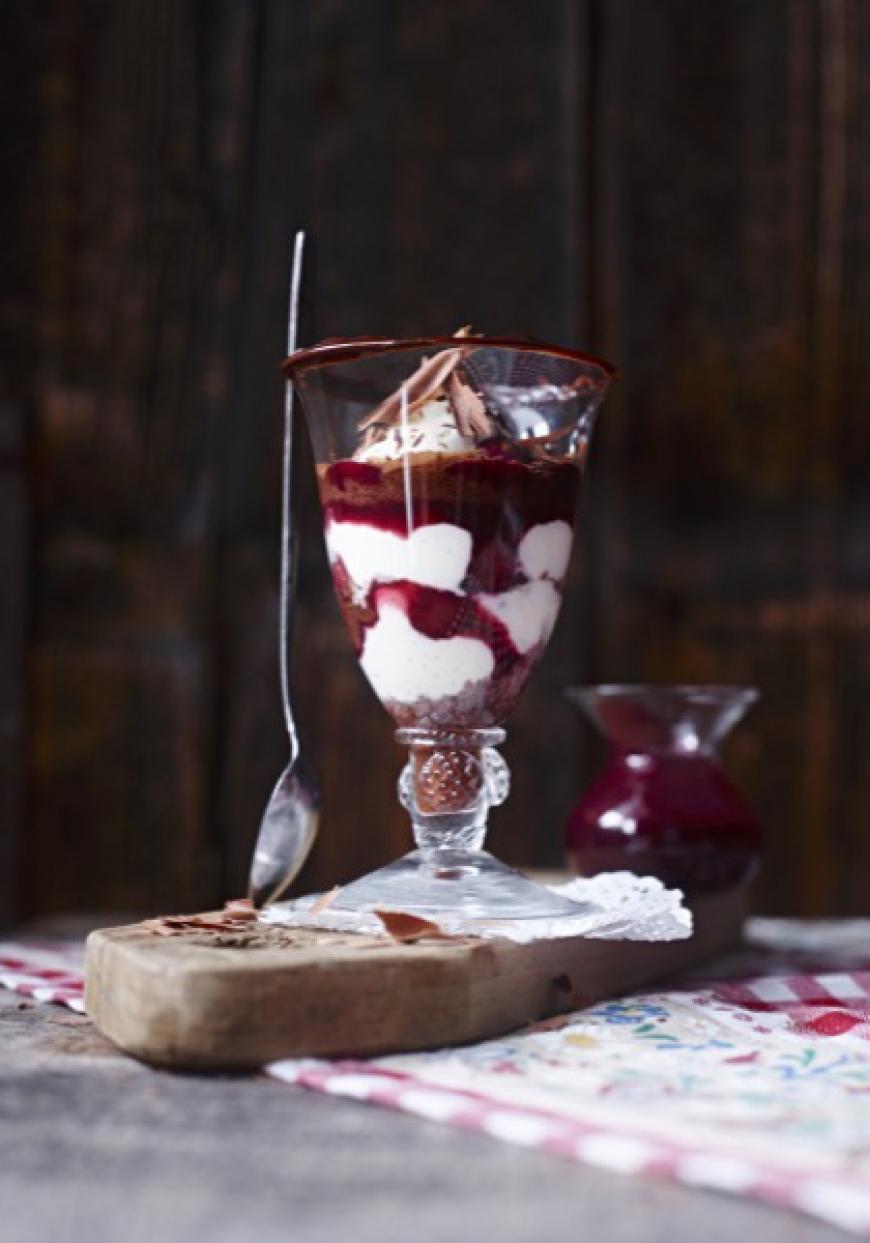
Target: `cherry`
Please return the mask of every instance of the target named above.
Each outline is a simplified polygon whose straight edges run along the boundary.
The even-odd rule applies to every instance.
[[[363,487],[373,487],[379,485],[381,478],[381,471],[377,466],[370,463],[359,462],[351,459],[344,459],[336,462],[328,468],[327,475],[328,481],[341,491],[345,491],[349,485],[354,484]]]

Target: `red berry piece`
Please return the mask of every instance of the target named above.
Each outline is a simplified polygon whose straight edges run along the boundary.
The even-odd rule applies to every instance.
[[[500,540],[494,539],[474,554],[469,566],[465,585],[470,592],[481,591],[488,593],[498,593],[506,590],[513,585],[518,576],[516,557],[512,549]]]
[[[381,482],[381,472],[378,467],[370,463],[357,462],[351,459],[336,462],[328,468],[326,475],[329,483],[341,491],[345,491],[353,485],[366,488],[375,487]]]

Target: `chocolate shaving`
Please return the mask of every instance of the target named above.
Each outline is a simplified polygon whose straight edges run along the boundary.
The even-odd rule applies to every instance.
[[[341,890],[341,886],[335,886],[330,890],[321,894],[319,898],[313,903],[308,913],[312,915],[317,915],[328,909],[336,899]]]
[[[154,935],[163,936],[173,936],[178,934],[173,929],[166,925],[162,919],[157,918],[145,920],[141,922],[140,927]]]
[[[227,901],[224,908],[228,915],[232,915],[233,918],[241,920],[256,920],[257,914],[250,899],[246,898],[242,898]]]
[[[440,390],[456,367],[469,350],[465,348],[448,348],[423,361],[414,373],[392,394],[374,410],[360,420],[358,427],[361,432],[378,425],[392,425],[398,421],[404,408],[409,415],[420,408]],[[470,333],[470,325],[462,328],[453,335],[458,338],[467,337]]]
[[[491,424],[483,400],[463,378],[458,370],[454,370],[447,383],[447,394],[459,432],[463,436],[469,439],[480,439],[491,435]]]
[[[446,933],[434,922],[405,912],[384,910],[378,910],[373,912],[381,922],[391,938],[402,943],[413,943],[424,939],[443,940],[455,940],[456,938]]]

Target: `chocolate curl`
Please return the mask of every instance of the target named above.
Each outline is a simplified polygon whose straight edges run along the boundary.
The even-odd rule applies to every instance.
[[[447,393],[459,433],[468,439],[482,439],[491,435],[491,423],[483,400],[461,376],[457,369],[448,378]]]
[[[457,347],[440,351],[431,358],[424,360],[413,374],[392,394],[373,411],[364,417],[357,425],[361,432],[377,425],[392,425],[400,419],[403,406],[409,414],[419,409],[440,390],[467,352],[469,347]],[[458,338],[468,337],[471,329],[469,324],[453,334]]]
[[[458,939],[446,933],[434,922],[405,912],[375,909],[374,913],[383,925],[386,931],[393,940],[408,944],[425,939],[442,940],[454,940]]]
[[[341,890],[341,886],[336,886],[320,895],[312,905],[308,914],[316,915],[328,909],[334,902],[338,896]]]

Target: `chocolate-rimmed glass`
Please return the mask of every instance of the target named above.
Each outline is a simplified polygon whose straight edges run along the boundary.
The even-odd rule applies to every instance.
[[[463,332],[450,338],[340,340],[295,353],[284,366],[301,399],[314,451],[326,543],[335,589],[363,672],[397,727],[397,739],[410,750],[398,794],[410,815],[416,849],[403,858],[346,886],[334,904],[343,910],[398,909],[427,917],[451,914],[479,920],[555,917],[577,909],[483,851],[488,809],[508,797],[509,775],[497,748],[505,738],[503,726],[548,641],[557,617],[571,551],[577,497],[595,418],[615,370],[589,355],[519,339],[470,336]]]

